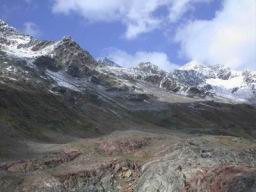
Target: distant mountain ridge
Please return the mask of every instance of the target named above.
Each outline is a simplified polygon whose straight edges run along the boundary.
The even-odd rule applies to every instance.
[[[61,40],[55,42],[38,40],[30,36],[21,33],[3,21],[0,21],[0,47],[2,52],[12,57],[20,58],[36,65],[50,70],[56,72],[63,70],[73,77],[88,77],[95,76],[91,78],[100,77],[100,81],[104,81],[103,74],[107,75],[111,73],[116,79],[121,77],[120,82],[123,78],[127,78],[145,81],[164,89],[175,93],[192,97],[220,97],[238,102],[245,102],[254,103],[256,100],[256,71],[235,71],[221,65],[208,66],[194,62],[185,65],[180,68],[170,72],[162,70],[156,65],[149,62],[139,64],[135,67],[127,69],[107,58],[102,59],[98,61],[93,58],[90,53],[82,49],[77,43],[73,41],[71,37],[65,37]]]
[[[162,70],[155,65],[151,63],[140,63],[138,66],[130,69],[121,68],[109,67],[112,72],[117,74],[119,73],[130,76],[132,78],[143,79],[143,80],[154,84],[168,91],[172,91],[179,94],[190,96],[195,96],[204,97],[208,96],[215,97],[221,97],[233,100],[239,102],[254,102],[256,99],[256,71],[234,71],[229,68],[219,65],[209,66],[197,64],[188,64],[183,66],[179,69],[169,72]]]

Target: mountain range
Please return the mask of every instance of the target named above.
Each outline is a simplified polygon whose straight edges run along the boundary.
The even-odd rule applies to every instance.
[[[230,191],[256,191],[256,107],[256,71],[236,71],[222,65],[209,66],[194,61],[171,71],[167,71],[148,61],[129,68],[122,67],[122,63],[116,63],[108,58],[96,59],[87,51],[83,49],[69,36],[57,41],[43,41],[22,33],[0,19],[0,190],[4,192],[16,191],[29,192],[64,192],[73,191],[77,192],[116,191],[128,192],[137,191],[154,192],[195,191],[223,192]]]
[[[255,89],[256,81],[256,71],[234,71],[227,67],[221,65],[207,66],[194,61],[183,66],[179,69],[169,72],[160,69],[155,65],[149,62],[142,63],[135,67],[131,68],[124,68],[107,58],[97,61],[86,51],[82,50],[70,37],[65,37],[61,40],[56,42],[43,41],[37,40],[30,36],[19,33],[13,28],[4,22],[2,20],[0,24],[2,33],[1,38],[1,48],[3,52],[14,57],[22,58],[30,63],[41,59],[37,59],[44,56],[44,60],[50,59],[52,63],[48,68],[51,71],[57,72],[63,69],[68,75],[75,76],[86,75],[86,71],[94,71],[99,73],[112,71],[116,78],[122,78],[122,76],[129,76],[129,78],[140,79],[144,80],[169,91],[188,96],[203,96],[221,97],[232,101],[243,102],[254,102],[256,97]],[[85,69],[88,64],[90,68]],[[68,55],[63,56],[64,52]],[[64,62],[65,66],[61,66]]]

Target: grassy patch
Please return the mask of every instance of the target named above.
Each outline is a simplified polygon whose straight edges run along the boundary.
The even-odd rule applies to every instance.
[[[48,139],[45,133],[49,132],[56,132],[62,134],[74,134],[78,133],[82,136],[89,134],[90,129],[91,124],[78,112],[66,105],[65,104],[63,98],[61,97],[38,91],[30,91],[12,88],[6,86],[0,85],[0,125],[3,125],[14,128],[17,134],[26,138],[44,140]]]

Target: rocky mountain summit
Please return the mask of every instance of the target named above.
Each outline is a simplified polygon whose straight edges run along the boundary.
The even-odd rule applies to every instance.
[[[251,192],[256,191],[256,132],[255,128],[256,122],[255,94],[256,73],[252,71],[234,71],[221,65],[207,66],[193,62],[173,71],[166,71],[149,62],[145,62],[130,68],[124,68],[107,58],[97,60],[90,53],[83,49],[69,36],[57,41],[43,41],[21,33],[0,19],[0,192],[96,192],[100,191],[123,192],[168,192],[185,191],[234,192],[238,191]]]

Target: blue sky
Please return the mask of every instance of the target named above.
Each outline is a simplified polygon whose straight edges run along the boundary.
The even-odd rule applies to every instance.
[[[24,31],[41,39],[52,40],[58,40],[65,36],[70,36],[95,57],[102,57],[106,56],[110,57],[117,62],[127,66],[133,65],[139,62],[148,60],[154,62],[163,68],[169,69],[177,65],[181,65],[191,61],[209,64],[224,64],[236,68],[254,68],[256,59],[253,55],[256,51],[255,45],[256,39],[256,27],[252,18],[256,13],[255,9],[250,9],[256,5],[254,0],[243,0],[248,3],[239,3],[239,0],[128,0],[107,0],[103,1],[81,0],[1,0],[0,9],[0,17],[19,30]],[[243,8],[247,14],[244,14],[245,18],[241,21],[242,25],[236,22],[236,17],[241,18],[238,12],[243,12]],[[239,47],[249,47],[249,53],[242,53]],[[221,35],[222,33],[233,38],[226,42],[227,37]],[[244,21],[248,21],[249,24],[244,26]],[[247,38],[239,37],[246,34]],[[238,52],[237,58],[232,57]],[[246,28],[240,32],[240,27]],[[228,32],[229,27],[234,32]],[[224,50],[230,50],[227,54]],[[217,58],[213,53],[218,54]],[[214,35],[220,33],[220,35]]]

